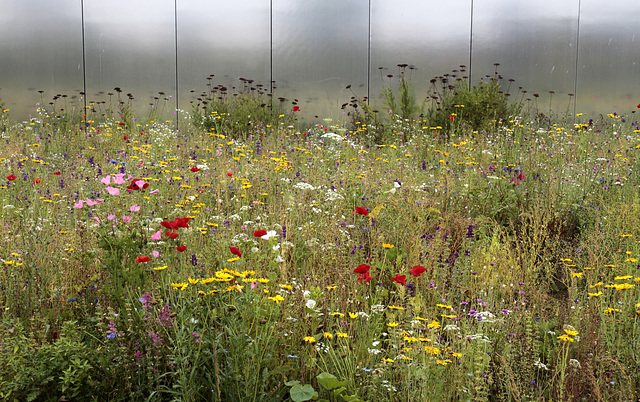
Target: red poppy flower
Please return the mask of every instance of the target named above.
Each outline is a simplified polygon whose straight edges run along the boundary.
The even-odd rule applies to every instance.
[[[61,172],[59,171],[57,171],[52,173],[55,175],[61,175]]]
[[[32,180],[33,184],[40,184],[41,182],[42,181],[38,178],[35,178]]]
[[[400,275],[398,274],[394,277],[390,279],[395,282],[406,286],[406,275]]]
[[[148,262],[150,261],[150,257],[146,256],[138,256],[136,259],[136,263],[138,264],[144,262]]]
[[[130,181],[132,182],[131,183],[127,188],[129,191],[140,190],[141,188],[136,183],[142,180],[140,179],[134,179]],[[149,184],[145,182],[142,186],[142,189],[145,189],[149,187]]]
[[[191,167],[191,172],[198,172],[200,169],[196,166]]]
[[[189,226],[187,223],[193,218],[187,217],[183,218],[175,218],[174,220],[178,228],[189,228]]]
[[[640,108],[640,104],[639,105],[638,103],[637,108]]]
[[[6,177],[8,179],[6,180],[12,181],[18,178],[16,177],[18,176],[16,176],[12,174],[13,175],[10,175]]]
[[[237,247],[233,246],[228,247],[230,248],[231,253],[239,257],[243,256],[242,255],[241,251]]]
[[[353,272],[356,273],[361,274],[368,273],[370,269],[370,266],[366,264],[362,264],[355,268]]]
[[[265,230],[259,230],[254,232],[254,237],[261,237],[267,235],[267,231]]]
[[[426,271],[426,268],[422,266],[416,265],[411,269],[409,270],[410,274],[414,276],[414,277],[418,277]]]
[[[167,231],[166,234],[168,236],[172,239],[175,239],[179,237],[178,233],[174,233],[174,232]]]
[[[358,279],[360,283],[365,282],[369,282],[371,281],[373,277],[367,272],[365,273],[359,274],[359,278]]]
[[[124,126],[126,124],[123,122],[119,122],[120,127],[121,126]]]
[[[448,116],[448,118],[452,121],[456,120],[454,119],[456,118],[452,115]]]
[[[353,212],[351,213],[353,214],[357,214],[355,213],[365,216],[369,215],[368,214],[368,210],[364,207],[356,207],[355,211]]]
[[[169,229],[177,229],[177,226],[175,222],[173,221],[163,221],[161,224],[161,226]]]
[[[300,111],[300,107],[298,106],[294,106],[292,110],[294,112],[298,112]]]
[[[231,172],[227,172],[227,176],[230,177],[234,176],[233,175],[233,173]]]
[[[179,246],[175,248],[178,250],[176,251],[183,252],[186,250],[186,246]]]
[[[124,140],[128,140],[128,137],[127,136],[123,136],[123,137]]]

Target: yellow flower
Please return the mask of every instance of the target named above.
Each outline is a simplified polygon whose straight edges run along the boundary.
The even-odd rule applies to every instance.
[[[421,321],[428,321],[428,319],[418,316],[416,316],[416,320],[417,319]]]
[[[333,335],[330,333],[326,332],[322,334],[324,335],[323,336],[324,338],[333,339]]]
[[[349,338],[349,335],[347,333],[337,332],[336,335],[340,338]]]
[[[236,261],[240,259],[240,257],[236,257],[238,256],[234,257],[226,260],[228,261],[226,262],[232,262]]]
[[[633,258],[629,258],[624,261],[626,262],[630,262],[634,263],[638,261],[637,259]]]
[[[624,238],[625,237],[631,237],[634,235],[630,234],[621,234],[620,236]]]
[[[604,311],[604,312],[608,314],[615,312],[620,312],[623,310],[611,308],[609,308]]]
[[[617,276],[613,279],[616,280],[625,280],[633,278],[633,276],[632,275],[629,275],[625,276]]]
[[[566,342],[574,342],[574,339],[570,337],[566,334],[564,334],[562,335],[557,337],[557,338],[562,340]]]
[[[382,359],[384,363],[385,362],[393,363],[394,361],[393,359],[385,358]]]
[[[333,290],[337,288],[337,286],[327,286],[327,290]]]
[[[450,309],[453,307],[451,305],[437,304],[436,306],[441,308]]]
[[[268,299],[275,301],[277,303],[278,303],[284,300],[284,299],[281,295],[277,295],[273,297],[268,297]]]
[[[585,275],[584,274],[583,272],[575,272],[577,273],[573,273],[570,275],[574,278],[581,278]]]
[[[398,310],[403,310],[406,308],[397,306],[394,305],[388,306],[389,309]]]
[[[339,312],[334,312],[330,314],[333,316],[337,316],[341,318],[344,317],[344,314]]]
[[[311,336],[308,336],[303,339],[306,342],[310,343],[314,343],[316,342],[315,338]]]
[[[352,319],[356,319],[358,316],[358,314],[356,313],[352,313],[350,312],[348,313],[350,318]]]
[[[572,262],[572,259],[571,259],[565,258],[567,259],[561,259],[562,262]]]
[[[442,315],[440,316],[448,319],[455,318],[458,316],[454,315]]]
[[[600,286],[604,285],[603,284],[603,282],[599,282],[597,283],[588,287],[593,288]]]
[[[386,244],[384,243],[383,242],[382,247],[386,249],[390,249],[396,247],[392,244]]]
[[[567,335],[571,336],[575,336],[579,334],[579,332],[577,331],[564,329],[564,331]]]
[[[175,289],[184,290],[189,285],[186,283],[171,283],[171,286],[175,288]]]
[[[264,278],[261,278],[257,279],[258,282],[264,284],[268,283],[269,281],[269,279]]]
[[[462,356],[461,353],[454,352],[453,354],[452,352],[452,356],[455,357],[460,357]]]
[[[440,351],[438,348],[430,346],[425,346],[424,350],[429,354],[435,355],[433,356],[439,355]]]
[[[293,291],[293,287],[290,285],[282,284],[278,285],[283,289],[291,291],[292,289]]]
[[[395,322],[390,322],[392,323],[388,323],[387,326],[393,328],[398,326],[399,324]]]
[[[192,279],[190,276],[188,279],[189,283],[193,284],[197,284],[199,281],[199,279]]]
[[[603,294],[603,292],[599,291],[601,292],[595,293],[588,293],[588,296],[593,297],[597,297]]]
[[[153,270],[154,270],[158,271],[166,269],[168,266],[165,265],[165,266],[154,267]]]
[[[436,363],[442,365],[446,366],[449,363],[451,363],[451,360],[447,360],[449,359],[445,360],[437,360]]]
[[[426,326],[429,328],[438,328],[442,326],[435,320],[434,320],[429,324]]]

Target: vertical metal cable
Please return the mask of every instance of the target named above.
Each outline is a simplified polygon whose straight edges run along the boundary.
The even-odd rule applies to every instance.
[[[371,48],[372,40],[371,36],[372,28],[372,0],[369,0],[369,8],[368,31],[368,43],[367,66],[367,104],[370,105],[370,97],[371,75]]]
[[[179,97],[178,60],[178,21],[177,0],[174,0],[174,26],[175,58],[175,105],[176,119],[176,130],[180,131],[179,130]]]
[[[81,21],[82,51],[82,55],[83,63],[82,67],[83,81],[83,94],[84,92],[83,101],[83,106],[84,106],[82,114],[86,116],[87,104],[87,96],[86,73],[86,56],[85,33],[84,5],[84,0],[81,0]],[[85,127],[86,129],[86,121],[87,121],[86,117],[84,119]]]
[[[473,40],[473,20],[474,8],[474,4],[473,0],[471,0],[470,24],[469,50],[469,61],[468,72],[469,70],[468,77],[469,77],[468,82],[468,86],[469,90],[471,89],[472,77],[472,62]]]
[[[578,15],[576,39],[576,57],[575,70],[574,93],[574,101],[573,120],[574,125],[577,112],[578,88],[579,63],[579,49],[580,27],[581,4],[581,0],[578,0]]]
[[[270,0],[270,21],[269,28],[270,50],[270,68],[269,66],[270,72],[270,93],[273,94],[273,0]],[[273,97],[271,97],[272,101]]]

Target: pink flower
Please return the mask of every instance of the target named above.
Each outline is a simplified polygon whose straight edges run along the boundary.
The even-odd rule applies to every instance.
[[[160,253],[159,252],[154,250],[153,252],[152,250],[152,254],[154,258],[158,258],[160,257]]]
[[[98,225],[100,225],[100,223],[101,223],[99,218],[97,217],[92,218],[97,222]]]
[[[161,239],[162,231],[163,230],[159,230],[151,236],[151,240],[152,240],[156,241]]]
[[[124,223],[129,223],[127,222],[131,221],[132,218],[128,216],[123,216],[122,219]]]
[[[123,173],[119,174],[116,174],[114,180],[115,184],[124,184],[125,182],[124,178],[123,178],[125,174]]]
[[[72,208],[76,208],[79,209],[83,208],[83,204],[84,200],[80,200],[72,206],[74,207]]]
[[[144,166],[144,163],[142,162],[140,163],[136,166],[140,167]]]
[[[152,191],[151,190],[151,194],[157,194],[159,191],[159,189],[156,189]]]
[[[112,176],[108,175],[107,176],[102,179],[101,178],[101,183],[107,185],[111,184],[110,183],[111,177]]]
[[[110,221],[116,219],[116,216],[113,214],[108,214],[107,219],[108,220]]]
[[[134,205],[130,207],[130,211],[132,212],[136,212],[140,210],[140,206],[139,206],[136,204],[134,204]]]
[[[93,201],[90,199],[86,199],[87,205],[89,206],[93,206],[99,203],[99,201]]]
[[[105,190],[111,195],[119,195],[120,193],[119,189],[111,187],[106,187]]]

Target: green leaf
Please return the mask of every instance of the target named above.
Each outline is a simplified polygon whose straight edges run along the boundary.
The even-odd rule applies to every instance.
[[[337,377],[327,372],[323,372],[317,376],[318,383],[326,389],[331,390],[343,386],[347,385],[349,383],[346,381],[341,381],[337,379]]]
[[[342,387],[335,389],[332,392],[333,396],[335,397],[339,396],[342,392],[346,391],[346,387],[342,386]]]
[[[292,381],[285,382],[285,385],[291,387],[296,386],[294,385],[299,385],[300,383],[300,382],[296,380],[292,380]]]
[[[315,392],[313,387],[309,384],[302,386],[299,383],[291,388],[290,393],[291,398],[295,402],[307,401],[313,398]]]

